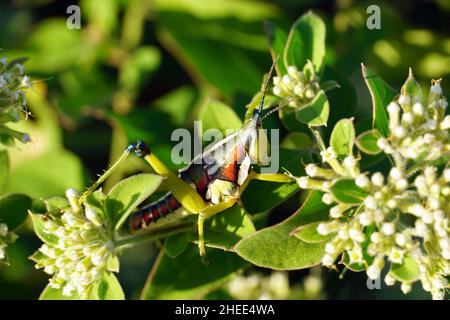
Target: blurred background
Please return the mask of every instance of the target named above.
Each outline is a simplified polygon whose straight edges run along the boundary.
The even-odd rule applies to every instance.
[[[33,87],[28,97],[32,118],[14,126],[31,134],[33,142],[10,152],[12,172],[4,193],[20,192],[38,198],[64,194],[65,188],[74,187],[80,190],[91,183],[121,152],[130,141],[142,139],[173,169],[179,169],[170,162],[172,129],[180,127],[191,128],[205,99],[213,97],[229,103],[241,118],[245,112],[245,106],[259,89],[262,76],[269,68],[271,60],[263,28],[263,19],[269,19],[288,31],[292,23],[302,14],[312,9],[325,20],[327,27],[327,48],[326,63],[350,80],[356,91],[357,119],[371,118],[371,100],[361,75],[362,61],[396,89],[400,88],[411,65],[418,81],[427,86],[433,78],[443,78],[444,93],[450,93],[450,0],[411,1],[291,0],[266,1],[234,0],[106,0],[88,1],[15,0],[0,2],[0,55],[10,58],[27,56],[26,68],[33,81]],[[388,287],[381,283],[382,290],[367,290],[365,273],[338,273],[319,269],[272,274],[267,270],[253,268],[210,294],[205,298],[307,298],[358,299],[429,298],[416,284],[412,293],[404,297],[398,286]],[[48,279],[43,272],[37,271],[27,257],[38,248],[40,242],[32,233],[30,225],[25,224],[20,231],[21,236],[17,243],[9,248],[11,267],[0,266],[0,299],[36,299]],[[128,252],[123,256],[119,277],[128,298],[138,298],[158,249],[152,243]],[[105,185],[106,190],[126,175],[148,169],[141,162],[131,158]],[[67,7],[75,3],[81,7],[81,30],[72,30],[66,27]],[[367,6],[377,4],[381,10],[381,30],[370,30],[366,28]],[[274,209],[268,223],[273,223],[292,214],[292,210],[283,206]],[[271,126],[280,126],[274,116]],[[240,293],[239,287],[249,289]]]

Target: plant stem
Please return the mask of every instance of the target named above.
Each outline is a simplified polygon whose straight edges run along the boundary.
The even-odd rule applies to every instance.
[[[129,248],[147,241],[153,241],[162,237],[166,237],[173,234],[180,233],[192,229],[193,225],[192,221],[187,223],[180,224],[173,226],[158,230],[152,230],[148,232],[144,232],[135,234],[129,234],[125,236],[117,237],[115,241],[115,246],[116,250],[119,249]]]

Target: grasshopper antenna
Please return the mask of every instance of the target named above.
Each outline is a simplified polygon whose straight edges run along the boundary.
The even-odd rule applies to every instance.
[[[269,73],[264,85],[263,91],[259,106],[257,114],[258,118],[261,115],[263,108],[265,96],[268,90],[270,80],[274,69],[278,60],[279,56],[277,56],[274,61],[269,71]]]

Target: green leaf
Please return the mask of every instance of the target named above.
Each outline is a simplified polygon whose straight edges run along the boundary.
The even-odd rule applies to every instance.
[[[325,236],[321,235],[317,232],[317,228],[320,222],[315,222],[309,224],[303,225],[293,231],[292,234],[293,235],[302,241],[306,243],[319,243],[328,242],[332,239],[333,235],[329,235]]]
[[[2,193],[8,182],[9,172],[9,160],[7,151],[0,151],[0,193]]]
[[[412,99],[419,97],[421,100],[423,95],[422,89],[420,85],[415,79],[411,68],[409,68],[409,74],[407,79],[401,88],[401,94],[410,96]]]
[[[116,277],[113,273],[109,272],[104,272],[102,279],[93,285],[89,296],[89,300],[124,300],[125,296],[120,284]]]
[[[131,212],[157,189],[163,180],[163,177],[152,174],[138,174],[123,180],[114,186],[109,192],[105,201],[105,210],[116,230],[120,228]]]
[[[158,37],[160,41],[177,59],[180,64],[203,86],[217,90],[230,99],[238,93],[242,93],[250,96],[259,89],[262,71],[256,61],[240,47],[255,48],[266,50],[267,44],[260,32],[247,32],[245,25],[228,23],[224,21],[211,21],[197,19],[189,15],[171,12],[162,14],[158,11],[158,23],[163,27],[158,30]],[[258,30],[262,28],[259,21]],[[202,3],[203,9],[208,7]],[[237,45],[230,45],[230,42]]]
[[[362,133],[357,137],[356,142],[357,147],[363,152],[370,155],[376,155],[380,153],[381,151],[377,144],[378,139],[382,137],[378,130],[374,129],[375,130],[370,130]]]
[[[62,288],[59,289],[51,288],[50,285],[47,285],[40,295],[38,300],[79,300],[79,296],[75,293],[70,296],[66,296],[62,294],[63,290]]]
[[[141,295],[141,298],[150,300],[157,299],[198,299],[219,287],[229,280],[233,273],[244,268],[248,264],[236,255],[232,253],[214,249],[207,249],[207,259],[211,264],[208,266],[203,265],[200,258],[197,245],[190,244],[177,258],[173,259],[161,252],[157,260],[154,264]]]
[[[326,28],[322,19],[318,16],[311,12],[309,12],[298,19],[294,24],[291,29],[286,43],[286,47],[284,53],[284,64],[287,66],[293,65],[300,69],[306,64],[307,60],[311,60],[315,67],[317,72],[321,73],[324,67],[325,47],[325,40]]]
[[[340,88],[340,86],[338,82],[334,80],[327,80],[320,84],[320,87],[325,91],[329,91],[338,88]]]
[[[202,126],[203,132],[209,129],[217,129],[221,130],[224,135],[228,133],[225,131],[232,129],[236,130],[242,128],[242,122],[232,108],[225,104],[219,101],[211,99],[208,99],[203,106],[200,112],[199,120],[203,121],[202,122]]]
[[[287,74],[287,69],[283,61],[284,51],[287,39],[287,33],[275,24],[265,19],[264,24],[264,29],[269,43],[271,55],[274,60],[278,57],[281,57],[278,61],[276,66],[277,74],[282,75]]]
[[[373,114],[373,127],[378,129],[381,134],[386,137],[389,133],[388,118],[387,111],[386,109],[388,105],[392,100],[396,94],[395,90],[394,90],[383,80],[379,77],[371,70],[362,63],[362,70],[363,76],[372,98]]]
[[[37,158],[23,162],[13,168],[10,173],[10,179],[5,192],[12,193],[22,193],[34,198],[49,197],[64,194],[65,190],[69,188],[82,189],[84,185],[83,176],[83,169],[81,161],[72,153],[62,150],[56,150],[47,153]]]
[[[390,272],[394,278],[395,278],[400,281],[405,282],[411,282],[415,281],[419,278],[420,274],[420,271],[417,263],[414,259],[414,258],[408,256],[404,258],[404,260],[403,264],[396,264],[392,263],[391,265]]]
[[[191,232],[184,232],[180,233],[169,236],[165,239],[164,248],[164,253],[171,258],[175,258],[181,254],[187,247],[189,243]]]
[[[237,205],[236,205],[216,215],[207,221],[205,229],[205,244],[210,247],[221,249],[226,251],[231,250],[236,243],[243,238],[255,232],[256,230],[250,217],[246,212]]]
[[[32,219],[34,230],[39,239],[45,243],[50,245],[57,246],[58,242],[58,237],[52,234],[49,234],[44,231],[44,223],[42,220],[43,215],[39,214],[34,214],[30,211],[29,213]]]
[[[19,54],[26,55],[29,59],[27,63],[27,70],[29,71],[47,74],[53,74],[58,73],[76,64],[76,60],[80,60],[81,53],[88,48],[81,41],[81,32],[68,29],[66,25],[66,19],[62,18],[50,18],[44,20],[39,24],[33,28],[33,31],[27,40],[25,46],[30,49]]]
[[[161,59],[159,50],[153,47],[145,46],[144,47],[140,47],[132,52],[130,56],[124,62],[120,70],[119,79],[121,86],[129,90],[136,90],[142,87],[149,78],[150,74],[157,69]]]
[[[42,201],[45,203],[46,208],[46,212],[57,212],[61,211],[61,209],[69,207],[70,204],[69,203],[67,199],[62,197],[53,197],[49,198]]]
[[[352,154],[352,150],[354,145],[355,137],[355,129],[353,125],[353,119],[343,119],[338,121],[335,126],[332,132],[330,139],[330,144],[338,157],[343,158],[347,156]]]
[[[333,129],[335,125],[340,120],[344,118],[350,118],[354,116],[357,108],[357,95],[353,84],[348,79],[348,78],[329,66],[325,66],[324,73],[320,80],[321,80],[320,86],[326,93],[330,106],[330,115],[328,121],[328,126]],[[328,83],[332,84],[336,80],[340,87],[338,89],[327,91]]]
[[[335,182],[334,182],[330,189],[332,194],[337,201],[348,204],[359,204],[363,202],[366,197],[367,197],[368,193],[356,185],[354,179],[341,179]]]
[[[28,196],[19,194],[14,194],[0,197],[0,222],[3,222],[7,224],[9,229],[13,230],[20,226],[27,218],[27,210],[31,207],[32,201]]]
[[[116,256],[118,255],[110,255],[106,263],[106,270],[118,273],[120,269],[120,262],[118,257]]]
[[[92,24],[94,29],[103,34],[108,34],[114,31],[115,28],[118,23],[119,2],[115,0],[92,1],[86,0],[82,0],[80,4],[81,6],[81,11],[85,18]]]
[[[300,108],[296,111],[296,118],[301,122],[310,126],[326,126],[328,121],[329,113],[329,103],[326,95],[324,91],[320,90],[311,102],[304,106]]]
[[[312,192],[305,201],[302,207],[288,219],[276,225],[261,230],[241,240],[235,247],[235,252],[243,258],[258,266],[278,270],[292,270],[308,268],[317,264],[319,264],[324,254],[324,243],[307,243],[291,235],[292,231],[296,229],[300,226],[327,219],[329,207],[322,202],[322,193],[318,192]]]
[[[102,217],[103,219],[107,219],[108,218],[104,215],[107,215],[105,208],[106,196],[101,189],[97,190],[90,194],[86,197],[86,204],[96,211],[96,213]]]
[[[287,149],[294,150],[300,150],[309,148],[313,147],[313,143],[310,137],[310,136],[305,133],[299,132],[292,132],[287,135],[282,141],[280,145],[280,147]]]

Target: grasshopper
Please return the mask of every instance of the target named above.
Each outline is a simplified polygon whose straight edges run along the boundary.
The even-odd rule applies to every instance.
[[[268,149],[267,138],[262,127],[262,115],[264,100],[276,62],[274,62],[263,87],[259,107],[242,128],[209,146],[200,154],[185,168],[180,170],[178,175],[170,171],[157,157],[143,141],[132,144],[126,149],[125,154],[134,152],[136,156],[144,159],[154,170],[158,174],[164,177],[167,186],[170,191],[160,199],[142,207],[130,215],[129,222],[131,232],[136,232],[146,228],[183,209],[189,213],[198,215],[197,223],[198,229],[198,245],[201,258],[205,262],[204,221],[218,213],[232,207],[246,188],[251,180],[255,179],[283,183],[293,181],[284,174],[263,174],[253,171],[252,164],[256,163],[264,166]]]

